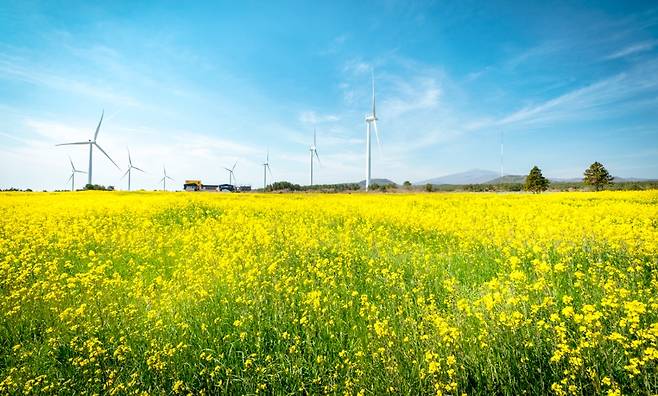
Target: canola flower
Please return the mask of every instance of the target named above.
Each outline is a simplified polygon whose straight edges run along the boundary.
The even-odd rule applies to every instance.
[[[0,199],[0,394],[287,394],[298,393],[363,395],[368,394],[658,394],[658,191],[637,192],[563,193],[538,196],[485,194],[303,195],[144,193],[1,193]]]

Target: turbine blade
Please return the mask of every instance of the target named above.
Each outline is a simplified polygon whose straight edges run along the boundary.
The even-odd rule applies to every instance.
[[[224,167],[224,169],[230,172],[232,172],[232,170],[228,168]]]
[[[86,174],[87,172],[79,170],[75,170],[76,173],[81,173]]]
[[[380,153],[380,157],[381,155],[383,158],[382,148],[378,133],[377,124],[376,125],[376,120],[373,120],[372,122],[375,132],[376,138]]]
[[[132,166],[132,164],[130,152],[128,148],[127,149],[129,160],[129,165]]]
[[[273,178],[273,177],[269,164],[266,165],[266,166],[269,173],[272,178]]]
[[[232,173],[235,168],[237,164],[237,160],[236,160],[231,170]]]
[[[99,132],[100,127],[102,123],[104,115],[104,109],[103,109],[101,117],[98,125],[95,132],[94,139],[93,141],[95,142],[97,138],[97,136]]]
[[[67,182],[71,181],[71,180],[73,177],[73,172],[67,180]]]
[[[317,150],[314,150],[314,152],[319,164],[321,164],[321,161],[318,154]]]
[[[372,112],[373,118],[376,118],[376,108],[375,103],[376,105],[375,88],[374,73],[374,69],[371,69],[372,85],[372,93],[373,103]]]
[[[86,142],[76,142],[70,143],[56,144],[55,146],[73,145],[81,145],[88,144],[92,143],[88,141]]]
[[[167,177],[166,175],[167,179],[174,181],[174,179],[168,176]]]
[[[142,172],[145,173],[146,173],[145,171],[137,167],[131,165],[132,168]]]
[[[129,174],[130,170],[130,167],[123,175],[121,178],[122,179]]]
[[[116,163],[98,144],[94,142],[93,144],[111,161],[117,168],[117,169],[121,169],[120,168]]]

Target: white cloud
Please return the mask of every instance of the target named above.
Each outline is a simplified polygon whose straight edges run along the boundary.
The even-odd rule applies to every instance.
[[[357,74],[355,75],[366,73],[370,73],[373,67],[371,63],[366,62],[359,59],[352,59],[345,62],[343,69],[344,72],[350,74]]]
[[[0,78],[22,81],[31,84],[43,86],[53,89],[69,92],[76,94],[99,99],[105,102],[113,103],[118,105],[144,108],[144,104],[132,96],[115,91],[99,84],[94,84],[84,81],[79,78],[75,78],[59,75],[42,67],[29,65],[25,62],[16,58],[0,54]]]
[[[391,118],[395,118],[411,111],[432,109],[438,106],[441,93],[437,79],[425,76],[408,79],[395,78],[394,83],[394,88],[388,92],[390,96],[382,101],[381,107],[381,111]]]
[[[628,71],[604,79],[582,88],[576,89],[541,103],[525,107],[494,122],[497,125],[526,125],[553,124],[567,120],[584,119],[591,119],[595,117],[607,117],[624,112],[630,109],[638,110],[638,97],[647,94],[655,93],[658,88],[658,61],[652,61],[640,65]]]
[[[658,44],[658,40],[651,40],[649,41],[645,41],[633,44],[620,49],[617,51],[605,57],[604,59],[609,60],[623,58],[635,54],[652,50]]]
[[[319,114],[314,111],[303,111],[299,116],[299,121],[304,124],[313,125],[322,123],[335,122],[340,120],[339,116],[332,114]]]

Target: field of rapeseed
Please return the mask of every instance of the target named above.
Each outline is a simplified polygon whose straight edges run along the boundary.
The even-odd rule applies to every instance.
[[[0,194],[0,394],[217,394],[457,394],[658,394],[658,192],[637,192],[528,195],[460,194],[376,195],[279,195],[152,193],[118,193]]]

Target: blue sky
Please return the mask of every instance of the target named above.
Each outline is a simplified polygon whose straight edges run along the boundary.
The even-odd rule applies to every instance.
[[[103,108],[106,116],[98,141],[123,169],[127,164],[126,147],[130,147],[135,164],[149,172],[133,178],[133,187],[153,189],[161,176],[163,163],[176,181],[197,177],[208,183],[229,182],[223,167],[238,161],[235,174],[240,184],[262,185],[262,163],[268,148],[274,179],[308,184],[308,149],[315,126],[322,165],[317,169],[316,180],[325,183],[362,180],[364,176],[365,117],[370,105],[370,69],[375,72],[382,151],[373,150],[373,177],[416,181],[474,168],[498,170],[500,134],[505,133],[505,174],[524,174],[536,164],[550,177],[578,177],[592,161],[603,162],[614,175],[658,178],[658,5],[654,2],[613,1],[579,2],[407,2],[193,2],[34,2],[0,1],[0,187],[66,188],[69,154],[80,169],[87,169],[87,151],[83,146],[55,147],[56,143],[90,139]],[[120,171],[95,152],[94,182],[126,188]]]

